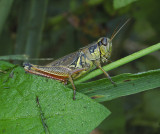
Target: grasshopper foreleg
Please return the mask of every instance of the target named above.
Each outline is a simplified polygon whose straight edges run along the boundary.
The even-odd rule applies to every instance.
[[[117,86],[115,82],[111,79],[110,75],[101,67],[100,63],[96,62],[95,61],[96,66],[101,70],[103,71],[103,72],[106,76],[111,82],[114,86]]]

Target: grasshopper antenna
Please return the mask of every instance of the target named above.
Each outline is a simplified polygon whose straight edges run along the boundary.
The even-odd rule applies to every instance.
[[[112,41],[114,38],[120,31],[130,20],[130,19],[131,18],[127,19],[123,25],[116,31],[117,28],[116,28],[111,37],[110,41]]]

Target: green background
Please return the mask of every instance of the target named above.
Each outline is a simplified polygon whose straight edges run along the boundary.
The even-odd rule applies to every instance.
[[[60,0],[56,1],[50,0],[28,0],[24,1],[20,0],[0,0],[0,59],[4,59],[2,56],[8,56],[6,59],[10,62],[22,66],[22,64],[26,59],[24,54],[32,58],[51,58],[56,59],[87,45],[88,44],[98,40],[98,38],[106,36],[110,38],[115,29],[121,26],[128,18],[132,19],[129,22],[113,40],[113,50],[111,60],[115,61],[143,49],[151,46],[159,42],[160,29],[159,24],[160,24],[159,9],[160,1],[156,0],[75,0]],[[160,133],[160,129],[159,125],[160,119],[160,111],[159,107],[160,99],[160,92],[158,87],[156,89],[147,91],[132,95],[125,94],[124,96],[113,100],[105,100],[102,104],[104,105],[112,112],[110,116],[99,125],[93,132],[103,134],[107,133],[114,134],[156,134]],[[160,55],[159,51],[155,52],[126,64],[108,72],[112,76],[114,76],[125,73],[132,73],[145,72],[149,70],[158,70],[160,67]],[[0,72],[1,84],[1,92],[6,95],[4,99],[0,99],[2,104],[6,103],[6,106],[10,106],[12,112],[14,105],[12,105],[14,101],[10,103],[12,99],[7,96],[7,92],[4,88],[4,81],[11,72],[11,70],[7,70],[1,66],[0,70],[4,70],[8,73]],[[20,87],[19,82],[25,81],[22,87],[29,81],[35,83],[35,79],[44,82],[45,80],[35,76],[25,75],[22,68],[15,68],[15,73],[20,81],[15,84]],[[94,128],[109,114],[108,112],[104,114],[98,123],[86,127],[85,132],[89,133]],[[36,103],[36,96],[39,91],[33,91],[34,96],[31,95],[34,99],[31,106],[35,107],[33,114],[37,114],[38,109]],[[43,65],[51,62],[47,60],[30,60],[28,61],[34,64],[39,64]],[[0,113],[2,126],[9,127],[8,123],[2,122],[5,104],[4,107],[0,109]],[[69,88],[67,91],[69,98],[66,100],[71,101],[72,92]],[[99,107],[104,108],[103,106],[96,103],[85,96],[87,101],[90,101]],[[17,82],[13,79],[9,79],[5,84],[10,84],[10,82]],[[19,113],[27,114],[23,107]],[[102,75],[92,79],[95,80],[105,77]],[[14,116],[16,117],[21,117],[17,111]],[[12,131],[6,131],[2,130],[1,133],[9,133]],[[157,77],[151,77],[151,80],[157,80]],[[46,100],[40,97],[39,99],[41,105],[41,99],[45,102]],[[10,56],[7,55],[22,55],[17,57]],[[23,77],[21,80],[19,79],[21,72]],[[75,109],[74,104],[70,110]],[[98,111],[90,117],[97,115]],[[16,100],[16,102],[20,101],[20,97]],[[29,92],[25,86],[24,90]],[[57,107],[52,104],[52,108]],[[79,132],[83,133],[82,128]],[[10,91],[11,98],[13,94]],[[53,92],[50,88],[49,92]],[[69,126],[65,126],[66,130]],[[6,64],[1,62],[1,65]],[[127,81],[127,77],[124,77]],[[78,92],[84,92],[82,90]],[[38,119],[39,115],[36,116]],[[43,112],[44,107],[42,107]]]

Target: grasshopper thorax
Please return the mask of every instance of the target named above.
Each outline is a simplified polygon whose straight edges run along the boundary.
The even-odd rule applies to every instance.
[[[108,60],[110,58],[112,49],[112,42],[109,38],[103,37],[99,39],[98,42],[99,50],[100,48],[100,53],[101,61],[104,62]]]

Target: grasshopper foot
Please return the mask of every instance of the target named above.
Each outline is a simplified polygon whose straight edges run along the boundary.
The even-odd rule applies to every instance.
[[[114,86],[117,87],[117,85],[111,78],[109,79]]]
[[[73,100],[76,100],[75,96],[76,94],[76,90],[73,90]]]

